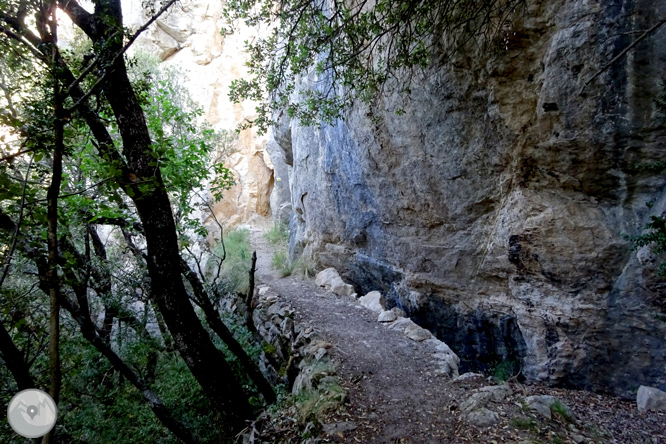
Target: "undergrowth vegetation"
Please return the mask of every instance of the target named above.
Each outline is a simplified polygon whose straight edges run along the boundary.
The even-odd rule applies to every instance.
[[[272,257],[271,264],[281,278],[294,274],[308,278],[313,276],[316,272],[316,266],[310,261],[303,256],[299,257],[296,261],[291,260],[288,254],[289,230],[288,226],[283,223],[276,223],[273,227],[264,234],[264,238],[277,248]]]
[[[207,265],[207,272],[209,276],[215,277],[220,258],[224,258],[220,271],[221,279],[217,289],[220,294],[233,293],[247,293],[249,288],[248,271],[251,266],[251,258],[252,254],[250,240],[250,232],[246,229],[237,229],[230,232],[223,237],[223,241],[216,246],[213,251],[214,255],[212,259]]]
[[[266,239],[273,245],[279,245],[283,246],[287,244],[289,240],[289,228],[286,223],[276,222],[271,229],[268,230],[264,235],[265,239]]]

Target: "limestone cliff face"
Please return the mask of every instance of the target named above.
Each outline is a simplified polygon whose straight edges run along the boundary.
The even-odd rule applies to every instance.
[[[654,259],[646,249],[634,253],[622,235],[639,233],[651,214],[666,211],[665,178],[640,171],[636,164],[665,159],[666,147],[653,100],[666,67],[666,28],[644,41],[579,94],[584,82],[666,12],[666,4],[649,1],[561,1],[535,3],[505,34],[509,42],[493,52],[461,55],[449,63],[431,68],[415,87],[405,104],[398,94],[379,97],[372,107],[355,106],[341,122],[321,129],[305,128],[282,118],[268,146],[277,169],[287,171],[291,196],[274,197],[274,205],[293,206],[291,253],[313,255],[325,266],[334,266],[362,292],[382,289],[389,305],[400,307],[452,347],[468,368],[487,368],[503,361],[522,362],[522,374],[529,379],[608,391],[630,397],[641,383],[666,389],[666,297],[663,280],[656,279]],[[404,107],[403,117],[393,112]],[[303,82],[315,81],[314,73]]]
[[[187,75],[186,84],[193,99],[203,107],[206,120],[217,129],[233,130],[245,119],[254,117],[256,103],[235,104],[230,103],[227,96],[231,82],[247,74],[246,61],[243,42],[252,36],[250,30],[242,27],[241,32],[224,36],[219,33],[223,26],[222,15],[222,3],[197,0],[185,0],[179,2],[145,31],[133,46],[133,51],[142,51],[159,56],[165,64],[179,66]],[[226,166],[233,171],[237,185],[224,194],[224,198],[213,206],[213,212],[202,216],[208,229],[216,238],[219,230],[214,217],[228,229],[243,223],[268,221],[271,214],[270,199],[273,183],[273,167],[265,149],[267,137],[258,137],[254,131],[246,130],[241,133],[236,147],[237,151],[226,161]],[[125,26],[136,29],[143,25],[149,17],[140,0],[123,0]]]

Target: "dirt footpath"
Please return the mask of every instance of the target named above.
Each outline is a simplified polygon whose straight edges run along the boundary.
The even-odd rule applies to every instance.
[[[377,314],[359,305],[354,299],[339,297],[317,286],[313,280],[290,276],[279,280],[271,267],[272,248],[259,230],[254,230],[250,239],[257,252],[257,282],[271,287],[296,309],[295,323],[311,325],[332,347],[328,351],[337,364],[342,386],[347,389],[349,402],[343,412],[337,412],[325,421],[329,434],[324,436],[323,442],[365,443],[405,443],[420,444],[443,443],[622,443],[666,443],[666,413],[640,414],[634,403],[624,402],[614,398],[586,392],[510,383],[510,394],[500,400],[484,401],[486,408],[496,413],[499,420],[493,425],[482,427],[470,424],[463,413],[470,403],[464,404],[482,388],[495,384],[482,377],[453,381],[448,376],[436,374],[435,347],[432,342],[414,342],[398,330],[392,330],[377,322]],[[572,416],[553,414],[549,420],[527,405],[525,399],[534,395],[552,395],[571,408]]]

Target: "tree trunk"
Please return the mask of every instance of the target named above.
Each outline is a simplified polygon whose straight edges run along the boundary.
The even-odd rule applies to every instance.
[[[123,24],[120,0],[96,0],[94,13],[89,13],[78,4],[77,0],[59,1],[59,6],[93,41],[104,77],[98,82],[111,106],[122,138],[123,156],[116,150],[114,142],[99,115],[87,105],[87,96],[75,80],[64,59],[60,56],[55,42],[36,36],[22,20],[12,20],[12,26],[20,28],[20,38],[8,31],[4,33],[20,43],[31,42],[25,47],[43,61],[47,57],[56,62],[58,68],[54,70],[67,87],[67,92],[77,102],[76,109],[86,121],[96,141],[100,156],[121,173],[115,181],[133,199],[144,228],[147,245],[147,263],[151,284],[152,295],[173,337],[174,344],[215,409],[220,412],[225,427],[231,430],[238,430],[244,427],[244,421],[252,417],[252,410],[240,384],[235,378],[231,368],[218,351],[197,317],[187,295],[180,273],[176,228],[167,193],[152,146],[143,112],[128,78],[123,57]],[[145,186],[151,185],[153,190],[144,190]]]
[[[142,109],[135,96],[126,72],[124,61],[120,60],[115,65],[106,85],[106,95],[115,114],[123,141],[123,152],[128,161],[130,183],[125,183],[127,191],[135,182],[154,183],[153,189],[145,196],[133,190],[133,199],[143,225],[147,246],[147,263],[151,284],[151,293],[172,335],[176,347],[215,408],[220,412],[230,430],[241,430],[244,426],[244,421],[252,417],[252,411],[245,395],[230,366],[219,352],[202,326],[190,303],[180,275],[180,257],[176,233],[176,228],[170,204],[160,171],[155,165],[156,159],[152,156],[151,143]]]
[[[59,299],[60,287],[58,272],[58,201],[62,177],[62,166],[64,150],[64,140],[63,99],[59,86],[59,80],[54,77],[55,145],[53,155],[52,180],[47,193],[47,213],[48,227],[47,231],[48,251],[48,268],[47,273],[48,291],[50,303],[49,342],[49,375],[51,382],[49,393],[56,405],[58,405],[62,381],[59,344],[60,340],[60,303]],[[54,441],[55,429],[53,429],[41,439],[43,444],[48,444]],[[57,42],[56,26],[54,23],[52,33],[54,41],[54,47]],[[55,24],[55,2],[49,12]],[[52,68],[54,72],[56,68],[54,59]]]
[[[14,378],[20,391],[31,388],[35,388],[35,384],[30,374],[28,365],[25,361],[22,354],[14,344],[8,332],[0,320],[0,353],[2,356],[5,364]]]
[[[256,250],[252,254],[251,267],[249,271],[249,286],[248,293],[246,297],[246,324],[251,333],[256,331],[253,319],[253,304],[255,281],[256,263],[257,259]]]
[[[227,346],[232,353],[238,358],[243,368],[257,386],[257,387],[268,403],[271,404],[276,401],[276,396],[272,387],[261,372],[257,364],[253,361],[234,337],[232,333],[221,320],[217,312],[210,301],[203,285],[198,277],[195,273],[189,266],[186,261],[181,258],[181,270],[183,274],[192,286],[200,306],[204,311],[208,325]]]
[[[84,312],[60,292],[58,299],[64,309],[69,312],[77,323],[84,338],[109,360],[114,368],[140,391],[143,397],[147,401],[154,413],[165,427],[185,443],[190,444],[197,444],[198,440],[185,425],[172,416],[170,411],[142,379],[119,357],[99,334],[95,325],[88,314]],[[24,254],[35,263],[38,270],[40,289],[48,294],[50,290],[46,276],[49,267],[48,260],[35,249],[30,247],[28,241],[22,241],[21,246]],[[78,281],[72,287],[79,301],[87,297],[87,288]],[[0,211],[0,229],[11,225],[11,220]],[[2,342],[2,328],[0,332],[0,345],[5,346]],[[77,280],[73,276],[73,281]]]

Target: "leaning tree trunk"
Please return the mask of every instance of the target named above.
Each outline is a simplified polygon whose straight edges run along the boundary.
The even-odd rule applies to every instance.
[[[151,293],[173,338],[176,347],[213,406],[223,416],[226,427],[236,430],[244,427],[244,421],[252,416],[252,411],[242,387],[227,362],[215,346],[194,312],[180,275],[180,258],[174,219],[166,190],[151,147],[151,141],[143,112],[128,78],[123,57],[115,57],[122,49],[122,40],[111,38],[117,28],[122,28],[122,17],[119,0],[98,1],[95,16],[103,16],[105,21],[98,20],[93,27],[80,17],[91,17],[84,11],[74,11],[74,21],[105,50],[100,56],[107,61],[114,61],[104,84],[104,91],[114,113],[123,142],[123,153],[127,162],[119,183],[133,200],[143,225],[147,248],[147,263],[151,284]],[[153,184],[150,190],[138,188],[140,184]]]
[[[149,136],[141,107],[135,97],[125,71],[124,63],[118,62],[107,86],[107,96],[116,116],[124,144],[124,152],[129,161],[128,165],[138,181],[154,181],[157,185],[147,194],[133,197],[143,227],[147,245],[148,268],[151,284],[151,293],[171,333],[177,348],[195,377],[220,413],[228,418],[228,423],[235,428],[242,426],[244,419],[251,417],[251,411],[244,393],[231,368],[219,352],[202,326],[189,300],[180,275],[180,257],[177,241],[176,228],[167,194],[159,170],[154,167],[155,160],[151,153]]]
[[[33,379],[30,374],[29,367],[25,360],[22,352],[15,345],[9,333],[4,326],[0,319],[0,350],[4,363],[12,374],[17,384],[19,390],[23,390],[36,387]]]

